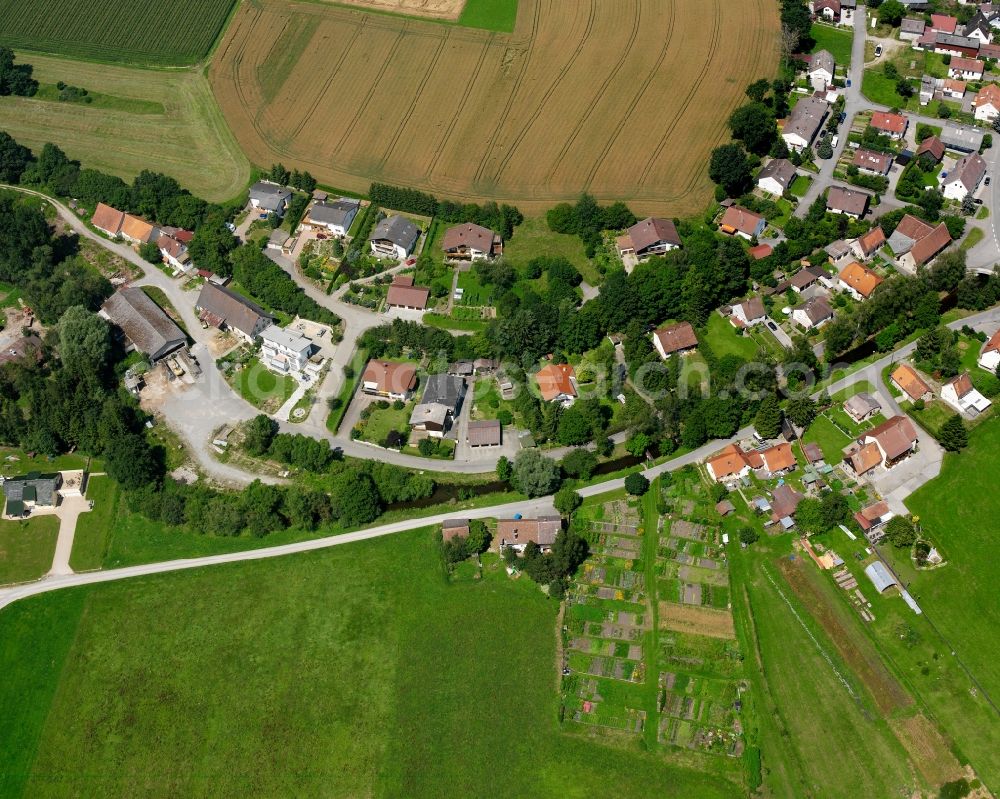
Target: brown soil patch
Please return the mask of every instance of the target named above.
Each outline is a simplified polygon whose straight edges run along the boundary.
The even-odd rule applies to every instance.
[[[936,786],[957,779],[965,774],[963,767],[951,752],[945,739],[929,720],[920,712],[914,716],[903,719],[889,719],[889,725],[910,756],[917,768],[929,784]]]
[[[336,0],[340,2],[365,8],[371,8],[381,11],[387,11],[441,19],[458,20],[466,0]]]
[[[782,558],[777,563],[779,569],[793,591],[824,630],[841,657],[867,688],[880,711],[885,714],[913,705],[913,699],[887,669],[870,641],[847,627],[827,599],[811,581],[805,571],[806,563],[800,557],[794,561]]]
[[[659,628],[684,633],[693,633],[716,638],[735,639],[735,632],[731,612],[702,607],[697,607],[666,602],[659,602]]]
[[[505,200],[534,215],[587,191],[603,201],[626,200],[637,213],[682,216],[702,212],[713,188],[705,167],[712,148],[729,138],[726,120],[733,109],[745,101],[744,88],[752,78],[772,75],[777,59],[779,32],[777,6],[767,0],[615,0],[520,0],[514,33],[507,34],[323,3],[273,0],[241,4],[211,64],[210,84],[230,127],[251,162],[307,169],[323,183],[364,193],[373,180],[412,187],[459,201]],[[441,4],[456,0],[365,0],[396,5],[402,2]]]

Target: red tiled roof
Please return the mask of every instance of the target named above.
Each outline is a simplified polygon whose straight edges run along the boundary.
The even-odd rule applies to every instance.
[[[577,396],[577,391],[574,383],[575,371],[571,364],[550,364],[540,369],[535,377],[542,397],[545,401],[550,401],[562,395]]]
[[[930,392],[930,388],[920,377],[913,368],[906,364],[901,364],[891,373],[891,379],[914,401],[918,400],[926,394]]]
[[[871,120],[871,126],[877,129],[899,135],[903,133],[907,126],[907,120],[905,116],[898,114],[877,111],[873,113]]]
[[[678,351],[698,347],[698,342],[693,328],[689,322],[680,322],[655,331],[653,335],[659,341],[664,353],[668,355]]]

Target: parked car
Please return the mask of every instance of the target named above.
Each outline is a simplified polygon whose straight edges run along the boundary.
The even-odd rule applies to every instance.
[[[986,176],[985,179],[984,184],[987,186],[989,186],[991,182],[991,180],[990,176]]]
[[[882,54],[883,50],[883,48],[881,44],[877,44],[874,53],[875,58],[879,58]]]

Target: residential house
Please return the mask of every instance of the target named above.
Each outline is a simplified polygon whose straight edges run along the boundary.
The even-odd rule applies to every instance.
[[[895,416],[864,434],[858,442],[862,447],[874,444],[878,450],[881,465],[888,469],[907,457],[916,450],[918,443],[918,437],[915,427],[907,416]]]
[[[825,457],[820,445],[814,442],[810,442],[803,445],[802,447],[803,453],[807,460],[811,464],[821,464],[825,462]]]
[[[979,367],[995,374],[1000,366],[1000,330],[997,330],[983,346],[977,362]]]
[[[535,543],[543,552],[551,549],[557,535],[561,529],[561,517],[554,515],[547,515],[532,519],[501,519],[497,521],[496,539],[500,549],[511,548],[520,553],[523,552],[528,543]]]
[[[756,295],[744,301],[733,305],[730,320],[736,327],[751,327],[762,322],[766,319],[766,310],[763,302],[761,298]]]
[[[499,234],[483,226],[471,223],[465,223],[448,228],[442,239],[442,247],[445,259],[453,261],[478,261],[491,259],[502,255],[502,240]]]
[[[138,217],[131,214],[125,214],[124,219],[119,234],[121,237],[134,244],[142,244],[152,242],[156,242],[159,236],[159,229],[154,225]]]
[[[981,121],[992,123],[1000,114],[1000,88],[995,84],[991,83],[978,92],[972,103],[975,119]]]
[[[927,401],[932,398],[932,390],[927,384],[910,365],[902,363],[891,373],[890,381],[900,392],[904,394],[912,401],[922,400]]]
[[[413,285],[413,277],[408,275],[396,275],[388,289],[386,299],[386,307],[421,311],[426,309],[431,289]]]
[[[794,470],[797,464],[791,445],[784,442],[759,451],[747,453],[747,459],[753,469],[762,471],[771,477],[787,473]]]
[[[888,503],[883,500],[869,505],[853,514],[866,537],[871,543],[876,543],[884,537],[882,529],[887,522],[896,515],[889,508]]]
[[[864,192],[837,186],[833,186],[828,189],[826,204],[827,211],[848,216],[859,220],[867,212],[871,196]]]
[[[892,165],[893,160],[891,156],[885,153],[878,152],[864,148],[858,148],[855,153],[852,163],[859,171],[874,175],[884,176],[888,174]]]
[[[897,258],[909,252],[916,242],[930,235],[934,230],[933,226],[910,214],[905,214],[888,240],[888,245]]]
[[[29,515],[32,508],[39,507],[55,508],[59,505],[61,497],[59,490],[62,485],[62,475],[58,473],[50,475],[43,475],[33,472],[21,477],[13,477],[3,480],[3,490],[6,501],[4,514],[8,517],[19,518]]]
[[[661,255],[669,251],[680,248],[682,244],[680,237],[673,222],[668,219],[651,217],[639,221],[628,229],[616,242],[620,256],[632,255],[641,260],[653,255]]]
[[[976,59],[961,57],[952,57],[951,62],[948,67],[948,75],[952,78],[977,81],[982,79],[984,72],[984,66],[983,62]]]
[[[538,371],[535,377],[542,399],[547,402],[557,402],[565,406],[571,405],[578,396],[578,387],[574,367],[569,364],[549,364]]]
[[[361,388],[364,393],[396,400],[408,401],[417,384],[416,367],[412,364],[373,359],[368,362],[362,375]]]
[[[971,417],[976,417],[990,407],[992,403],[973,386],[969,373],[965,372],[952,378],[942,385],[941,398],[947,403],[961,413]]]
[[[902,114],[877,111],[872,114],[870,125],[881,134],[887,135],[894,140],[899,140],[904,136],[908,126],[908,118]]]
[[[828,301],[823,297],[815,297],[803,304],[794,308],[791,317],[794,322],[804,329],[818,329],[833,318],[834,312]]]
[[[187,246],[176,238],[161,232],[156,242],[164,262],[178,271],[187,272],[193,269]]]
[[[981,49],[983,44],[987,44],[991,42],[994,29],[986,15],[979,11],[962,29],[962,35],[968,38],[973,38],[979,40]]]
[[[376,257],[394,259],[398,261],[404,260],[413,252],[420,234],[420,229],[409,220],[399,215],[392,215],[379,221],[369,238],[371,250]]]
[[[856,239],[851,246],[851,250],[858,259],[865,262],[869,261],[886,242],[886,238],[881,226],[876,225],[873,229]]]
[[[345,238],[360,209],[360,203],[356,200],[345,198],[341,198],[332,202],[324,201],[315,202],[308,211],[306,223],[313,227],[323,229],[338,238]]]
[[[860,392],[847,399],[843,404],[843,409],[852,420],[860,424],[875,415],[881,411],[881,406],[878,400],[872,394],[865,392]]]
[[[924,19],[912,17],[906,17],[901,22],[899,36],[900,40],[914,41],[921,38],[924,34],[926,25]]]
[[[812,13],[818,17],[835,24],[851,27],[854,25],[854,16],[856,9],[856,0],[815,0],[812,4]]]
[[[830,263],[839,267],[851,257],[853,248],[856,244],[857,240],[850,241],[842,239],[838,239],[825,247],[824,251],[828,254]]]
[[[861,301],[869,298],[873,292],[884,280],[872,270],[855,262],[850,264],[841,271],[838,278],[839,286],[856,300]]]
[[[844,449],[844,462],[849,465],[856,475],[860,477],[882,464],[883,460],[881,452],[877,444],[873,442],[863,444],[856,441]]]
[[[288,202],[293,193],[290,189],[268,181],[259,181],[251,186],[249,192],[249,200],[251,207],[265,214],[275,213],[278,217],[283,216],[287,208]]]
[[[946,198],[960,201],[968,194],[974,194],[979,188],[986,174],[987,168],[985,160],[977,153],[961,157],[943,183],[943,193]]]
[[[822,125],[827,113],[828,105],[824,99],[817,97],[804,97],[795,106],[785,121],[781,134],[788,148],[793,151],[800,152],[811,145]]]
[[[932,135],[922,141],[916,152],[916,157],[922,161],[934,164],[940,163],[945,153],[945,145],[938,136]]]
[[[941,80],[941,84],[939,90],[942,99],[962,100],[967,90],[967,84],[966,80],[948,78]]]
[[[680,322],[654,331],[652,335],[654,347],[663,360],[675,353],[684,353],[697,348],[698,342],[693,328],[689,322]]]
[[[426,431],[432,437],[441,437],[446,433],[457,416],[465,394],[466,386],[464,378],[454,375],[437,374],[428,376],[420,403],[415,406],[409,422],[414,429]]]
[[[249,342],[253,342],[267,326],[273,323],[274,317],[259,306],[241,295],[207,280],[203,285],[195,306],[203,325],[231,331]]]
[[[948,34],[955,34],[958,27],[958,21],[956,17],[939,14],[931,14],[931,22],[930,26],[932,31]]]
[[[91,219],[91,224],[96,228],[110,237],[115,238],[119,236],[124,221],[125,213],[103,203],[98,203]]]
[[[967,153],[979,152],[982,146],[985,133],[982,129],[950,123],[945,123],[940,138],[944,145],[949,149]]]
[[[946,224],[942,221],[927,235],[918,240],[904,255],[898,258],[898,262],[903,269],[915,274],[919,267],[924,266],[931,261],[950,244],[952,240]]]
[[[470,533],[470,521],[467,519],[450,519],[442,521],[442,538],[445,543],[455,538],[467,538]]]
[[[750,474],[752,469],[748,456],[739,445],[734,443],[727,446],[706,461],[706,471],[714,482],[731,484]]]
[[[132,348],[144,354],[153,364],[186,346],[186,336],[177,325],[140,287],[126,287],[112,294],[101,307],[100,315],[122,332]]]
[[[720,231],[729,235],[737,235],[749,240],[762,235],[766,226],[765,218],[739,205],[733,205],[726,209],[720,222]]]
[[[289,331],[272,324],[261,331],[261,361],[269,370],[284,374],[295,374],[305,371],[310,362],[310,357],[313,351],[313,344],[310,339],[294,331]]]
[[[787,484],[783,484],[774,488],[772,492],[771,509],[771,520],[775,523],[780,523],[786,530],[794,526],[793,517],[799,504],[806,497]]]
[[[475,448],[497,446],[502,445],[502,426],[498,420],[469,421],[467,425],[467,442],[470,447]]]
[[[824,92],[832,85],[835,71],[835,60],[831,53],[824,49],[813,54],[810,60],[807,75],[814,91],[819,92]]]

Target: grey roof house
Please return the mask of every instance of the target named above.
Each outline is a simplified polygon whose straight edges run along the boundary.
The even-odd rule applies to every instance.
[[[106,300],[99,313],[121,331],[134,348],[145,355],[154,363],[186,345],[186,335],[141,288],[130,287],[121,289]]]
[[[358,201],[345,198],[341,198],[332,202],[316,202],[308,213],[309,222],[314,225],[327,227],[331,232],[341,236],[346,235],[358,212],[360,205]]]
[[[265,181],[259,181],[251,186],[249,192],[249,200],[252,207],[267,212],[283,215],[293,191],[283,186]]]
[[[207,282],[203,286],[196,303],[196,309],[199,313],[199,317],[204,324],[224,330],[229,329],[240,334],[251,341],[274,321],[274,317],[246,298],[224,287]]]
[[[372,251],[375,255],[382,257],[393,257],[401,260],[412,253],[420,234],[420,229],[409,220],[399,215],[393,215],[382,220],[378,223],[369,238]]]
[[[3,483],[3,490],[6,501],[5,515],[16,517],[24,516],[31,507],[54,507],[58,505],[60,498],[58,491],[62,484],[62,476],[57,473],[53,475],[41,475],[37,473],[30,473],[26,476],[6,479]]]
[[[457,411],[465,392],[465,381],[461,376],[444,374],[429,375],[425,382],[425,386],[421,402],[429,404],[436,403],[448,407],[453,414]]]

